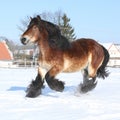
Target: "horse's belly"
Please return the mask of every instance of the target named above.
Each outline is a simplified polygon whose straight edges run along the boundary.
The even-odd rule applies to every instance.
[[[83,61],[85,62],[79,60],[73,61],[65,60],[64,64],[64,68],[63,72],[74,72],[79,71],[87,67],[87,62]]]

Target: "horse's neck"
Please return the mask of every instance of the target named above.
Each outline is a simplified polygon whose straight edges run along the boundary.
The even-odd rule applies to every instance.
[[[48,51],[50,51],[50,49],[51,49],[47,40],[41,40],[38,44],[40,52],[40,53],[42,56],[45,55],[43,56],[47,55]]]

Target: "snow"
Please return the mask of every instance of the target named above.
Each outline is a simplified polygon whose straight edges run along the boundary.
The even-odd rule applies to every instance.
[[[14,69],[0,68],[0,119],[3,120],[120,120],[120,68],[108,68],[110,72],[111,72],[109,77],[106,80],[98,79],[98,84],[96,88],[92,91],[86,94],[80,94],[77,89],[78,84],[83,81],[82,80],[82,76],[80,72],[72,73],[62,73],[57,76],[57,78],[62,79],[60,80],[65,81],[65,89],[62,93],[51,90],[46,84],[44,89],[42,91],[42,95],[36,98],[27,98],[25,97],[26,93],[25,92],[26,88],[31,81],[33,79],[34,79],[37,74],[37,70],[35,68],[27,69]]]

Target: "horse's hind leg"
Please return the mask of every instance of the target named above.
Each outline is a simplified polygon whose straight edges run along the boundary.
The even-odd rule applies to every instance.
[[[43,87],[43,83],[44,83],[40,69],[39,68],[38,73],[35,80],[31,82],[31,83],[28,87],[26,91],[27,92],[26,97],[31,97],[32,98],[36,97],[41,94],[41,90]]]
[[[79,89],[81,93],[85,93],[92,90],[96,87],[97,83],[96,81],[96,77],[90,78],[89,77],[88,72],[85,68],[83,76],[83,84],[82,82],[79,86]]]

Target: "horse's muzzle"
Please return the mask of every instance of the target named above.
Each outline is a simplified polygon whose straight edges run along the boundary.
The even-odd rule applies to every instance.
[[[22,38],[20,39],[22,44],[26,45],[28,43],[28,39],[24,37],[20,37]]]

